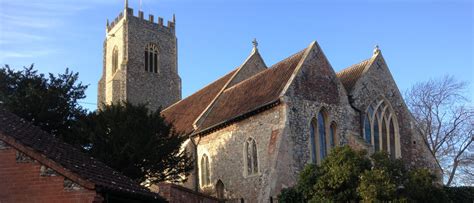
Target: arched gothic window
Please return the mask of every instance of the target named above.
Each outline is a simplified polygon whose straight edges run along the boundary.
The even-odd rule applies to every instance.
[[[398,132],[396,115],[388,102],[384,99],[380,99],[369,106],[366,113],[364,120],[364,139],[373,146],[376,152],[382,150],[388,152],[392,158],[398,158],[401,156],[400,145],[400,140]]]
[[[328,127],[327,117],[327,113],[323,110],[318,113],[317,118],[312,119],[310,126],[310,143],[311,159],[313,163],[321,163],[322,161],[327,155],[332,147],[336,146],[336,123],[334,122],[331,123],[330,127]]]
[[[314,119],[312,119],[310,126],[310,135],[311,153],[311,158],[313,163],[317,163],[318,161],[317,154],[317,147],[316,140],[317,136],[316,133],[317,125],[317,121]]]
[[[149,45],[148,43],[145,49],[145,71],[150,72],[157,73],[158,71],[158,48],[155,44],[151,43]]]
[[[115,73],[118,68],[118,51],[117,47],[114,47],[112,54],[112,74]]]
[[[201,159],[201,184],[202,186],[206,186],[210,184],[210,178],[209,163],[208,156],[205,154],[204,154]]]
[[[319,155],[320,163],[325,158],[327,154],[326,135],[326,123],[325,118],[322,111],[321,110],[318,114],[318,120],[317,124],[319,143],[318,142],[319,150]]]
[[[244,157],[246,161],[246,174],[249,175],[257,174],[258,172],[258,165],[257,146],[255,140],[252,138],[248,138],[245,144],[245,157]]]

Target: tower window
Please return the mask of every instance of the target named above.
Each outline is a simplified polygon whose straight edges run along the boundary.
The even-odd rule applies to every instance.
[[[144,55],[145,61],[145,71],[149,72],[158,73],[158,48],[155,44],[151,43],[149,45],[148,43],[145,49],[145,57]]]
[[[118,51],[117,47],[114,47],[112,54],[112,74],[115,73],[118,68]]]

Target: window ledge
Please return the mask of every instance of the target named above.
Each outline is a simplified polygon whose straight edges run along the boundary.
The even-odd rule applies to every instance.
[[[247,175],[246,174],[245,178],[249,178],[258,177],[262,175],[260,172],[256,172],[258,173]]]

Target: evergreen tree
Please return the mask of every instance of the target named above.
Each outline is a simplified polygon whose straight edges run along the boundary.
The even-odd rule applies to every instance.
[[[94,157],[105,163],[109,166],[140,183],[147,181],[154,183],[165,181],[177,182],[185,180],[184,178],[192,168],[192,162],[185,151],[181,149],[182,144],[188,138],[175,132],[171,124],[167,123],[161,115],[159,110],[155,111],[151,111],[144,105],[133,105],[129,103],[122,104],[106,105],[103,109],[91,113],[82,120],[77,132],[79,134],[88,135],[89,143],[83,147]]]
[[[70,136],[74,127],[78,119],[86,114],[86,111],[78,104],[78,100],[85,98],[85,92],[87,86],[78,81],[79,74],[66,69],[64,74],[59,74],[56,76],[52,74],[46,76],[33,69],[33,65],[18,71],[12,69],[7,65],[4,67],[0,68],[0,105],[10,111],[41,128],[51,134],[69,143],[77,143],[83,138]]]

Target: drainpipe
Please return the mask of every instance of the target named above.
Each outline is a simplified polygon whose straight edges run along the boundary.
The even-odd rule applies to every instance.
[[[200,139],[200,136],[198,142],[198,143],[194,142],[192,135],[189,135],[189,138],[192,144],[193,144],[193,148],[194,152],[193,152],[195,156],[194,163],[194,171],[195,169],[194,178],[194,190],[195,192],[199,192],[199,173],[198,156],[198,151],[197,144],[199,143]]]
[[[364,126],[364,116],[365,116],[361,110],[354,106],[353,101],[354,103],[354,99],[352,95],[349,95],[349,103],[351,107],[359,113],[359,126],[360,132],[359,132],[361,136],[365,135],[363,134],[364,128],[363,130]]]

